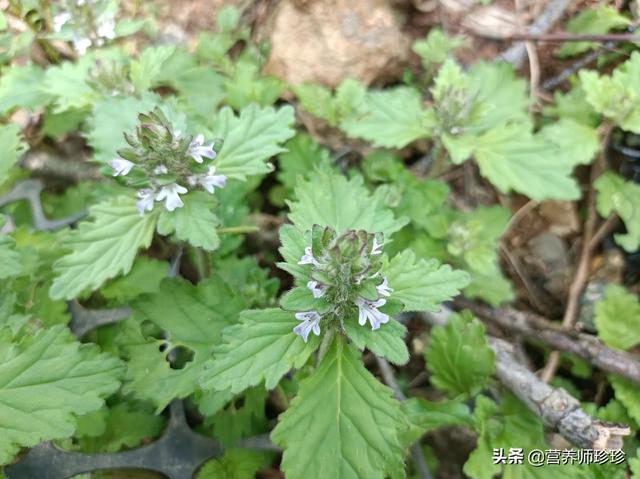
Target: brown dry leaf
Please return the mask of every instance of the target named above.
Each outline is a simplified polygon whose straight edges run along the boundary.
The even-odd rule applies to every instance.
[[[538,210],[540,215],[549,223],[549,231],[561,237],[565,237],[580,231],[581,226],[576,209],[575,203],[567,201],[550,200],[541,203]]]
[[[497,5],[489,5],[489,6],[477,8],[463,18],[461,24],[465,29],[477,34],[487,36],[498,38],[505,38],[518,32],[519,28],[515,12],[507,10]]]

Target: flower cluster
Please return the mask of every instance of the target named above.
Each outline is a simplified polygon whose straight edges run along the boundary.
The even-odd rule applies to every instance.
[[[313,298],[315,309],[296,313],[295,317],[302,322],[292,330],[306,342],[310,333],[320,335],[322,323],[330,327],[343,327],[344,322],[356,317],[362,327],[369,321],[372,330],[376,330],[389,321],[389,315],[380,310],[386,303],[393,290],[389,286],[387,278],[380,275],[383,239],[381,234],[374,235],[362,230],[356,231],[350,230],[339,236],[334,230],[314,225],[311,233],[312,245],[307,248],[297,264],[310,267],[309,279],[305,286]]]
[[[100,46],[116,37],[116,30],[115,12],[112,3],[101,0],[71,0],[64,3],[64,10],[54,16],[52,26],[54,33],[58,34],[63,38],[71,40],[74,48],[78,54],[84,54],[91,45]]]
[[[184,195],[191,189],[201,188],[213,195],[215,188],[224,188],[227,179],[225,175],[216,174],[216,167],[205,160],[214,160],[217,155],[213,143],[205,144],[204,136],[200,134],[194,138],[184,136],[178,131],[174,131],[170,123],[158,107],[153,112],[139,115],[140,124],[136,128],[135,135],[125,134],[125,138],[130,147],[118,151],[119,157],[110,162],[113,176],[123,177],[130,186],[138,187],[137,195],[138,199],[137,207],[141,214],[152,210],[156,202],[164,202],[165,209],[172,211],[184,205],[180,195]]]

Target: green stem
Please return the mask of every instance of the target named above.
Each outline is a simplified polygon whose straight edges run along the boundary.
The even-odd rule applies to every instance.
[[[189,247],[190,255],[194,266],[197,272],[198,276],[201,280],[209,277],[211,272],[211,267],[210,258],[207,252],[202,249],[198,247]]]
[[[219,228],[216,230],[218,234],[238,234],[251,233],[259,231],[259,229],[257,226],[249,225],[242,226],[230,227],[223,228]]]
[[[316,367],[319,365],[328,350],[334,336],[336,330],[330,329],[324,335],[320,346],[318,352],[316,363]]]

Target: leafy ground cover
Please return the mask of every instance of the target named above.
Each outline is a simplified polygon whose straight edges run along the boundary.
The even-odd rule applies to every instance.
[[[0,115],[0,469],[24,460],[28,449],[48,440],[63,449],[88,453],[129,451],[161,436],[171,402],[182,399],[191,428],[224,446],[224,454],[201,465],[197,478],[284,477],[288,478],[511,477],[640,477],[638,426],[640,422],[640,304],[638,297],[640,230],[640,53],[631,39],[637,20],[633,8],[593,5],[565,19],[565,41],[552,54],[568,68],[544,80],[559,84],[552,92],[535,78],[541,67],[529,44],[529,69],[523,72],[495,55],[468,61],[470,39],[435,25],[412,40],[412,61],[392,81],[368,83],[347,76],[334,88],[312,81],[292,84],[264,72],[270,45],[256,40],[256,17],[232,6],[217,8],[213,30],[191,32],[187,43],[168,38],[160,13],[100,0],[71,2],[11,2],[0,18]],[[82,477],[138,477],[136,473],[96,472]],[[547,450],[542,468],[528,454]],[[259,449],[246,444],[261,437]]]

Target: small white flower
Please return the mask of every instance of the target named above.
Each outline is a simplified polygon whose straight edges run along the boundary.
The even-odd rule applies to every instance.
[[[310,264],[317,265],[318,263],[316,259],[313,256],[311,247],[306,247],[304,251],[304,255],[303,255],[298,263],[299,265],[303,265]]]
[[[372,249],[370,254],[373,255],[380,255],[382,252],[382,248],[384,244],[385,243],[377,243],[376,239],[374,236]]]
[[[53,28],[54,32],[60,32],[62,28],[71,18],[71,14],[68,12],[63,12],[54,16],[53,21]]]
[[[195,139],[190,142],[188,149],[187,154],[193,158],[196,162],[201,163],[203,162],[203,157],[213,159],[216,157],[216,153],[213,148],[213,143],[209,145],[204,145],[204,137],[202,134],[198,134]]]
[[[307,282],[307,287],[312,293],[314,298],[318,299],[324,296],[326,292],[327,287],[324,285],[314,280],[310,280],[312,281]]]
[[[303,322],[297,326],[293,328],[293,332],[298,335],[301,336],[306,344],[309,335],[312,330],[316,336],[320,336],[320,327],[319,323],[321,319],[321,315],[315,311],[310,311],[306,312],[300,312],[295,314],[296,319]]]
[[[108,18],[99,25],[96,32],[98,36],[103,38],[110,39],[114,39],[116,35],[115,32],[115,26],[116,26],[114,18]]]
[[[355,302],[359,310],[359,325],[365,325],[368,319],[372,330],[377,330],[381,324],[386,324],[389,320],[389,316],[381,312],[377,309],[387,303],[385,299],[380,299],[373,301],[366,300],[362,298],[358,298]]]
[[[155,195],[153,189],[140,189],[137,193],[139,200],[136,204],[136,206],[141,215],[144,215],[145,211],[150,211],[154,208]]]
[[[113,176],[123,176],[127,175],[130,171],[135,165],[135,164],[130,161],[120,158],[116,158],[110,161],[110,165],[113,170]]]
[[[159,165],[154,168],[153,173],[157,175],[167,174],[168,173],[168,169],[163,165]]]
[[[388,286],[388,282],[386,276],[385,278],[384,276],[383,281],[380,285],[376,286],[376,289],[379,295],[388,297],[393,291],[393,289]]]
[[[72,40],[74,48],[78,54],[83,55],[86,53],[87,49],[91,46],[92,42],[89,38],[74,37]]]
[[[184,204],[181,199],[179,195],[187,193],[188,190],[182,186],[175,183],[173,183],[162,187],[155,197],[156,200],[159,201],[165,200],[165,206],[168,211],[173,211],[177,208],[184,206]]]
[[[210,166],[206,175],[199,176],[198,181],[207,192],[212,193],[214,192],[215,187],[224,188],[227,178],[225,175],[215,175],[215,166]]]

